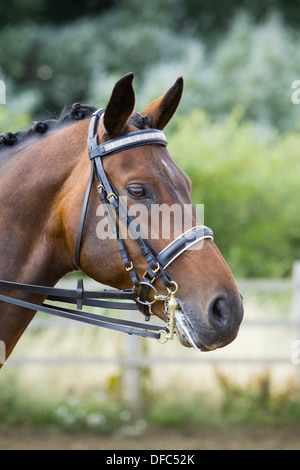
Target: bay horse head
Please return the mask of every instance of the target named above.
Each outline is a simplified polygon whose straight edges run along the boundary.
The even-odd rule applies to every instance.
[[[38,138],[26,136],[18,146],[10,145],[1,161],[0,193],[2,200],[0,227],[2,236],[0,278],[22,282],[41,283],[46,286],[54,285],[63,275],[78,268],[100,283],[119,289],[130,289],[134,283],[139,295],[139,309],[148,316],[152,314],[168,322],[167,298],[174,300],[176,334],[183,345],[205,351],[225,346],[236,337],[243,315],[242,298],[230,269],[213,241],[212,231],[206,228],[203,236],[185,244],[189,234],[198,233],[202,223],[192,205],[190,179],[177,166],[166,148],[166,139],[162,131],[174,114],[181,99],[183,84],[182,77],[160,98],[149,105],[140,113],[135,113],[135,94],[132,86],[133,74],[127,74],[116,83],[107,106],[90,117],[91,112],[55,125],[36,125],[36,132],[44,134]],[[8,356],[35,312],[1,304],[0,323],[0,338],[7,343]],[[25,293],[21,297],[41,304],[44,299],[41,295]],[[6,134],[13,145],[19,137]],[[188,218],[190,226],[187,231],[184,214]],[[15,187],[15,181],[21,181],[22,185]],[[86,145],[88,135],[91,148]],[[125,224],[123,215],[128,210]]]
[[[110,151],[103,153],[103,167],[117,193],[126,200],[126,205],[138,220],[144,234],[157,253],[161,253],[175,237],[184,232],[184,215],[188,214],[191,225],[196,226],[200,223],[191,201],[191,181],[177,166],[161,140],[154,134],[154,142],[144,142],[139,129],[163,129],[176,111],[182,95],[183,83],[182,77],[160,98],[149,105],[138,115],[134,114],[135,98],[132,82],[133,74],[128,74],[116,84],[107,107],[102,111],[97,130],[94,134],[102,152],[106,142],[113,143]],[[232,274],[212,239],[212,235],[193,244],[193,249],[187,250],[166,268],[171,279],[175,281],[177,302],[175,328],[182,344],[204,350],[211,350],[228,344],[236,337],[243,314],[242,299]],[[132,266],[141,279],[148,268],[144,255],[139,250],[135,239],[122,234],[126,241],[126,248],[133,263],[125,269],[115,241],[113,251],[110,238],[103,240],[103,232],[98,228],[98,233],[105,247],[101,256],[105,261],[99,265],[99,244],[95,239],[95,218],[89,215],[89,228],[86,232],[81,252],[81,261],[84,271],[94,278],[119,288],[125,288],[131,286],[130,271]],[[152,285],[156,289],[149,289],[151,313],[166,320],[166,313],[162,303],[151,301],[156,292],[164,292],[167,286],[162,282],[163,276],[152,276]],[[127,139],[137,135],[137,144],[126,146]],[[162,232],[167,228],[168,237],[163,237]],[[109,273],[103,269],[103,264],[109,267]],[[162,209],[158,218],[157,206]],[[114,200],[115,194],[111,191],[110,197]],[[153,266],[152,273],[160,267]]]

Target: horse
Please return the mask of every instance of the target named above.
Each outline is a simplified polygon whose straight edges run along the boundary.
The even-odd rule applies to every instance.
[[[190,214],[192,230],[200,227],[202,223],[192,205],[190,179],[175,163],[168,151],[163,130],[176,111],[182,96],[183,80],[180,76],[171,88],[139,113],[135,112],[135,94],[132,83],[134,74],[129,73],[116,82],[106,107],[97,113],[96,108],[76,103],[70,112],[58,119],[35,123],[28,132],[7,133],[0,136],[0,191],[1,205],[0,222],[1,246],[0,280],[39,285],[51,288],[66,274],[79,269],[95,281],[118,290],[135,289],[138,293],[145,290],[136,306],[141,312],[156,316],[165,322],[169,320],[166,299],[172,297],[176,310],[173,328],[182,345],[208,351],[225,346],[236,338],[243,316],[243,300],[233,275],[214,241],[210,230],[200,239],[193,239],[193,249],[184,245],[182,234],[175,233],[174,227],[170,229],[169,238],[161,236],[159,224],[154,218],[151,209],[156,204],[168,207],[193,207]],[[12,291],[1,284],[0,321],[0,339],[5,345],[7,359],[23,333],[47,297],[47,291]],[[108,213],[107,204],[126,200],[126,209],[134,211],[136,205],[144,210],[136,224],[137,213],[129,219],[137,231],[151,227],[144,239],[148,248],[147,257],[138,243],[140,236],[120,236],[122,223],[117,216],[110,216],[115,222],[115,229],[106,230],[107,236],[99,236],[99,224]],[[98,158],[100,150],[104,153],[95,174],[90,165],[96,167],[89,151]],[[164,266],[158,266],[163,257],[155,257],[154,253],[163,253],[169,260]],[[174,256],[166,253],[177,247],[179,238],[180,252]],[[17,301],[13,304],[5,302],[7,294]],[[94,145],[88,149],[87,137]],[[30,305],[37,307],[25,308],[22,303]]]

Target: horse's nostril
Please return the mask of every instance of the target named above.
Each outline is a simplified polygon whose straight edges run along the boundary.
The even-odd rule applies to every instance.
[[[225,293],[219,293],[212,299],[208,307],[207,313],[209,322],[211,326],[217,330],[223,330],[235,328],[240,325],[243,317],[243,304],[241,299],[238,299],[234,296],[228,295]]]
[[[221,328],[225,327],[228,323],[230,318],[230,303],[225,296],[219,296],[214,299],[211,302],[208,309],[208,318],[212,326],[216,328]]]
[[[217,301],[215,301],[212,307],[212,314],[214,318],[218,321],[222,321],[222,314],[219,301],[218,299]]]

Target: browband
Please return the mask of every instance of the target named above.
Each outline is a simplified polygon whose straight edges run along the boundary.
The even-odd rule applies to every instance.
[[[148,129],[146,130],[133,132],[128,134],[124,137],[112,139],[108,141],[98,145],[91,150],[89,154],[91,160],[97,157],[109,155],[128,149],[139,146],[151,144],[159,144],[165,146],[167,145],[167,140],[165,135],[162,131],[155,129]]]

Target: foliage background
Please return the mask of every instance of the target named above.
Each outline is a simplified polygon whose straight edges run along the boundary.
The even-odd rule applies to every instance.
[[[291,102],[291,83],[300,77],[299,32],[300,2],[266,1],[241,2],[198,0],[154,0],[142,3],[137,0],[119,1],[88,0],[80,1],[12,0],[7,8],[3,1],[0,6],[0,77],[6,83],[6,105],[0,105],[0,132],[27,128],[33,120],[59,116],[63,108],[77,101],[88,102],[96,107],[105,106],[116,79],[130,71],[134,71],[138,110],[165,92],[180,74],[185,78],[185,90],[179,111],[166,131],[172,156],[193,180],[193,202],[205,204],[205,223],[214,229],[217,243],[236,276],[285,276],[290,274],[292,262],[300,257],[298,177],[300,168],[299,150],[300,107]]]

